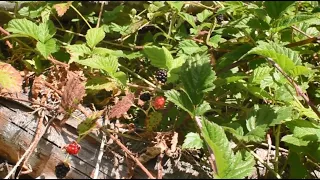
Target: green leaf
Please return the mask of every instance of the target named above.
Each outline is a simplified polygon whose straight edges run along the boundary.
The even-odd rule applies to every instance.
[[[301,64],[301,60],[298,53],[288,48],[282,46],[278,44],[271,42],[268,43],[260,41],[258,46],[249,51],[248,54],[256,54],[273,59],[285,72],[290,73],[290,70],[294,69],[295,65],[299,65]]]
[[[164,68],[168,70],[170,70],[173,66],[173,58],[171,54],[165,47],[159,48],[155,46],[145,46],[143,50],[143,51],[147,56],[150,60],[152,65],[159,68]]]
[[[287,135],[283,137],[282,137],[281,141],[285,142],[289,144],[291,144],[297,146],[307,146],[309,142],[310,141],[305,141],[301,139],[297,138],[292,135]]]
[[[199,46],[195,41],[186,39],[187,40],[180,41],[179,43],[179,47],[183,52],[184,53],[190,55],[194,54],[195,53],[202,52],[203,50],[203,49],[199,47]]]
[[[209,17],[213,14],[213,12],[206,9],[204,10],[200,13],[199,13],[196,15],[199,21],[202,22],[203,22]]]
[[[209,42],[207,42],[209,46],[211,46],[215,48],[219,47],[218,46],[218,43],[222,40],[226,41],[225,40],[225,39],[220,38],[223,36],[219,35],[215,35],[209,39]]]
[[[109,75],[113,75],[117,70],[119,65],[118,62],[117,58],[114,56],[103,57],[99,56],[97,56],[83,60],[77,60],[76,62],[83,65],[88,66],[92,68],[99,69],[106,71]]]
[[[43,43],[39,41],[37,42],[36,47],[37,49],[41,54],[42,55],[46,58],[51,54],[58,51],[58,47],[59,48],[56,43],[55,39],[49,39],[49,40],[44,43]]]
[[[123,72],[120,71],[115,73],[114,72],[113,77],[119,81],[123,86],[126,86],[127,82],[127,75]]]
[[[276,19],[283,14],[288,7],[295,3],[295,1],[286,1],[282,2],[278,1],[265,1],[264,4],[266,10],[268,14],[272,19]]]
[[[38,32],[37,36],[40,42],[44,43],[50,39],[55,35],[56,31],[56,30],[55,26],[51,20],[45,22],[40,24],[38,28]]]
[[[182,146],[182,149],[199,149],[203,148],[203,141],[200,137],[198,133],[195,133],[191,132],[187,134]]]
[[[105,35],[105,33],[102,28],[93,28],[88,30],[86,36],[85,36],[87,43],[87,45],[91,48],[95,47],[98,43],[104,39]]]
[[[290,121],[286,123],[287,126],[293,134],[294,137],[304,139],[302,140],[315,141],[320,142],[320,128],[319,126],[314,124],[311,122],[303,120],[296,120],[294,121]]]
[[[167,100],[172,102],[179,107],[187,112],[192,116],[194,111],[194,106],[193,108],[192,102],[188,96],[183,92],[181,92],[181,93],[175,90],[165,91],[165,95],[167,98]]]
[[[250,79],[251,82],[256,84],[260,84],[263,79],[264,81],[264,79],[268,77],[266,76],[270,76],[270,73],[273,68],[271,68],[267,66],[265,67],[259,67],[255,69],[254,70],[252,75]]]
[[[257,127],[262,127],[267,128],[277,117],[275,110],[270,107],[265,105],[261,105],[261,106],[256,105],[253,112],[251,112],[250,116],[246,122],[247,129],[250,131],[256,128]]]
[[[211,107],[209,103],[205,101],[203,101],[201,105],[200,103],[200,105],[196,107],[195,111],[195,115],[199,116],[204,115],[204,113],[212,109],[211,108]]]
[[[186,92],[191,99],[194,105],[196,105],[200,104],[203,99],[205,91],[206,92],[208,92],[213,90],[215,86],[214,86],[213,82],[216,78],[215,73],[212,69],[209,58],[207,57],[202,57],[197,54],[197,55],[188,60],[184,65],[182,69],[181,76],[181,80],[183,84],[183,86]]]
[[[229,142],[223,129],[218,125],[203,118],[202,123],[202,129],[201,127],[202,134],[205,140],[213,151],[215,156],[216,164],[218,173],[215,174],[215,178],[235,178],[240,179],[250,175],[253,171],[254,161],[252,157],[248,155],[248,157],[243,159],[239,153],[239,152],[235,155],[234,155]]]
[[[286,16],[279,19],[273,22],[272,25],[273,28],[270,30],[273,32],[277,32],[281,30],[303,22],[310,24],[315,24],[318,20],[319,22],[318,17],[319,16],[318,14],[314,15],[310,15],[298,14],[296,15],[290,16]]]
[[[98,47],[94,47],[92,51],[92,54],[102,55],[103,56],[110,55],[120,57],[126,57],[126,56],[123,52],[122,50],[113,50],[105,48]]]
[[[86,45],[87,44],[74,44],[72,45],[68,45],[66,48],[67,50],[71,55],[84,56],[84,54],[88,55],[89,53],[90,55],[91,51]]]
[[[195,29],[196,27],[195,20],[194,16],[191,15],[187,13],[183,12],[179,12],[178,15],[184,19],[186,21]]]
[[[304,163],[301,162],[302,157],[301,157],[302,155],[299,156],[298,154],[294,152],[290,152],[288,156],[288,165],[290,165],[289,176],[290,179],[310,179],[310,177],[308,177],[309,171],[304,164]]]
[[[185,2],[179,1],[167,1],[167,2],[170,6],[171,8],[175,9],[179,12],[180,12],[182,7],[183,7],[184,3]]]
[[[33,22],[28,20],[24,18],[25,19],[12,19],[12,20],[8,22],[8,27],[6,30],[12,33],[14,33],[28,36],[33,38],[37,40],[39,40],[38,37],[38,26],[34,23]]]
[[[308,68],[304,66],[297,66],[295,67],[289,71],[293,76],[306,75],[310,74],[312,71]]]

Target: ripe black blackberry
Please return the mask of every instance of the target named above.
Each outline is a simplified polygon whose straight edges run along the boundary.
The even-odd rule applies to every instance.
[[[156,74],[156,79],[161,82],[164,83],[167,81],[167,71],[162,69],[161,69],[157,71]]]
[[[60,179],[64,178],[70,170],[70,167],[66,164],[64,162],[60,162],[55,168],[55,173],[57,178]]]
[[[140,100],[145,101],[146,101],[150,100],[151,96],[149,92],[146,92],[140,95]]]
[[[223,21],[224,21],[224,17],[223,14],[220,14],[216,16],[216,18],[219,24],[220,23]]]

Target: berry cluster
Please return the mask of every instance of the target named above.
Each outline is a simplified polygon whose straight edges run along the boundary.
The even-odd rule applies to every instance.
[[[167,72],[165,70],[161,69],[157,71],[156,74],[156,79],[161,82],[164,83],[167,81]]]
[[[80,152],[81,146],[75,141],[71,142],[73,143],[68,144],[65,148],[67,153],[74,155],[74,154],[78,154],[79,150]]]
[[[60,179],[64,178],[70,170],[70,167],[66,164],[64,162],[60,162],[56,167],[55,165],[55,173],[57,178]]]
[[[149,92],[146,92],[140,95],[140,100],[145,101],[146,101],[150,100],[151,96]]]

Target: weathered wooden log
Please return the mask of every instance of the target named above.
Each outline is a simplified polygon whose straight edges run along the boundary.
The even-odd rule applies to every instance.
[[[7,159],[11,164],[15,164],[29,146],[34,136],[37,125],[37,117],[31,114],[32,110],[19,103],[0,98],[0,157]],[[77,138],[76,127],[80,123],[78,119],[70,118],[60,134],[55,131],[55,129],[50,127],[48,131],[41,140],[30,158],[29,162],[33,169],[29,175],[34,178],[43,175],[47,178],[56,178],[54,170],[56,165],[65,158],[66,153],[60,148],[71,142]],[[78,155],[71,155],[70,160],[71,169],[66,178],[80,178],[89,179],[94,170],[99,152],[100,144],[98,136],[92,133],[80,142],[82,148]],[[163,161],[163,172],[164,178],[209,178],[208,172],[202,168],[200,164],[195,161],[192,156],[183,153],[181,159],[176,160],[166,157]],[[124,154],[117,144],[113,143],[107,147],[101,162],[100,169],[99,178],[104,179],[128,177],[128,170]],[[121,138],[122,141],[132,152],[141,154],[148,144],[148,143]],[[155,164],[157,158],[144,164],[148,170],[156,176],[157,172]],[[136,166],[133,178],[147,178],[143,171]],[[85,116],[79,112],[75,112],[74,115],[81,119]],[[115,154],[117,155],[119,162],[117,167],[114,166]]]

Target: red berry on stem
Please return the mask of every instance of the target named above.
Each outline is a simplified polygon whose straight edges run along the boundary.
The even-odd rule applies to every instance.
[[[153,102],[153,105],[155,109],[163,109],[165,104],[165,98],[163,96],[159,96],[155,98]]]
[[[65,147],[67,153],[71,154],[75,155],[73,154],[78,154],[79,150],[80,152],[81,146],[75,141],[69,144]]]

